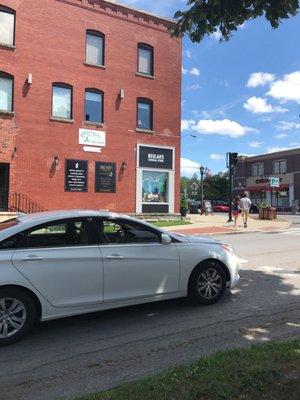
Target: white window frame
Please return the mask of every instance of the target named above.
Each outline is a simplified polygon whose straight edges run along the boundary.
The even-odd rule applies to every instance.
[[[175,147],[171,147],[156,145],[152,145],[139,143],[137,146],[137,164],[136,187],[136,213],[142,213],[142,209],[143,205],[169,205],[169,213],[175,213]],[[143,171],[151,171],[169,173],[168,182],[168,202],[142,202],[142,191],[143,181],[142,183],[143,175]],[[168,149],[172,150],[173,157],[172,164],[174,169],[167,169],[144,167],[139,167],[139,161],[140,147],[148,147],[160,149]]]
[[[272,169],[274,174],[283,174],[287,173],[287,159],[279,159],[281,160],[277,160],[273,161],[273,167]],[[285,167],[283,171],[282,169],[282,163],[284,163]],[[278,171],[276,171],[276,165],[278,165],[279,166]]]
[[[254,176],[259,176],[264,175],[264,163],[262,162],[258,163],[253,163],[251,167],[251,176],[256,177]],[[255,170],[257,170],[257,173],[255,173]],[[261,172],[260,170],[261,168]]]

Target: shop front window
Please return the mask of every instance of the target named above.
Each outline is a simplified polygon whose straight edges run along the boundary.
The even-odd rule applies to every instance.
[[[274,190],[273,193],[272,204],[276,207],[289,207],[290,205],[290,200],[289,189],[282,189],[280,190]]]
[[[169,174],[168,172],[148,171],[143,171],[142,188],[142,201],[146,203],[154,202],[155,203],[168,203],[168,184]]]
[[[261,190],[259,191],[251,192],[250,194],[250,198],[252,202],[252,203],[257,204],[266,203],[266,192],[265,190]]]

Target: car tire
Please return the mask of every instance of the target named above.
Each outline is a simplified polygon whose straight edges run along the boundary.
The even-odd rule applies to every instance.
[[[226,275],[224,268],[218,263],[214,261],[206,261],[201,264],[193,271],[189,280],[188,295],[190,299],[204,305],[214,304],[221,298],[225,291],[227,282]]]
[[[20,340],[31,330],[37,319],[37,310],[34,302],[30,295],[29,295],[23,290],[15,288],[0,288],[0,346],[10,345]]]

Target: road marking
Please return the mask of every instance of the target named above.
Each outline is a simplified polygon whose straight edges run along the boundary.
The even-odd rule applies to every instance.
[[[295,270],[286,270],[280,267],[268,266],[262,266],[258,268],[259,270],[275,274],[284,275],[284,276],[293,277],[297,276],[300,272]]]
[[[300,228],[290,228],[287,230],[279,232],[284,235],[291,235],[300,236]]]

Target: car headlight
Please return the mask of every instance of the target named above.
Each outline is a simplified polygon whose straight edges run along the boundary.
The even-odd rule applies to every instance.
[[[230,253],[234,255],[235,253],[234,248],[228,244],[222,243],[221,246],[223,249]]]

